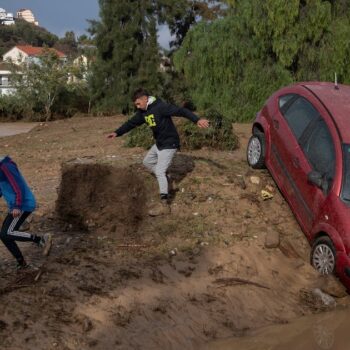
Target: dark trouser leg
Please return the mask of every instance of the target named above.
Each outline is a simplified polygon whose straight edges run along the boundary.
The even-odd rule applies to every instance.
[[[23,262],[24,260],[23,256],[16,242],[16,241],[31,242],[37,242],[38,238],[37,237],[26,232],[22,232],[18,231],[19,228],[27,217],[32,213],[30,212],[22,212],[20,216],[15,218],[10,214],[7,215],[3,223],[0,234],[0,238],[6,247],[19,263]]]

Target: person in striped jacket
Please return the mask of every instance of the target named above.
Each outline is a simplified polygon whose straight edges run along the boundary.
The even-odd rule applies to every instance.
[[[16,260],[18,269],[29,267],[28,266],[16,242],[16,241],[25,242],[34,242],[39,246],[43,247],[43,254],[48,256],[52,243],[51,233],[41,236],[25,232],[19,230],[23,223],[36,208],[36,201],[33,194],[19,170],[15,162],[8,156],[0,156],[0,194],[6,201],[8,208],[8,213],[3,222],[0,233],[0,238],[3,243]]]

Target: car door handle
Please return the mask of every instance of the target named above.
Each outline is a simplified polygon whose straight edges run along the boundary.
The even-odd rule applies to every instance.
[[[275,119],[273,119],[273,125],[275,129],[279,129],[279,121]]]
[[[292,163],[295,168],[299,168],[300,166],[300,162],[298,157],[293,157],[292,159]]]

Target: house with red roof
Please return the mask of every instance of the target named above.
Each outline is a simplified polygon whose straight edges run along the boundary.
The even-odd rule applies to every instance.
[[[56,54],[61,60],[65,61],[68,57],[62,52],[53,48],[34,47],[29,45],[17,45],[11,49],[3,55],[3,60],[8,62],[9,61],[15,64],[19,65],[23,63],[27,63],[34,62],[38,61],[43,54],[48,50]]]

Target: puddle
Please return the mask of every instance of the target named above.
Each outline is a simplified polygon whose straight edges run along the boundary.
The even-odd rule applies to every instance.
[[[323,313],[301,318],[290,322],[289,324],[275,326],[271,326],[252,332],[245,337],[228,339],[215,341],[208,344],[201,349],[206,350],[236,350],[288,350],[292,349],[305,350],[349,350],[349,337],[350,309]]]
[[[33,129],[37,124],[38,123],[28,123],[15,122],[11,123],[0,123],[0,137],[10,136],[23,133],[26,133]]]

